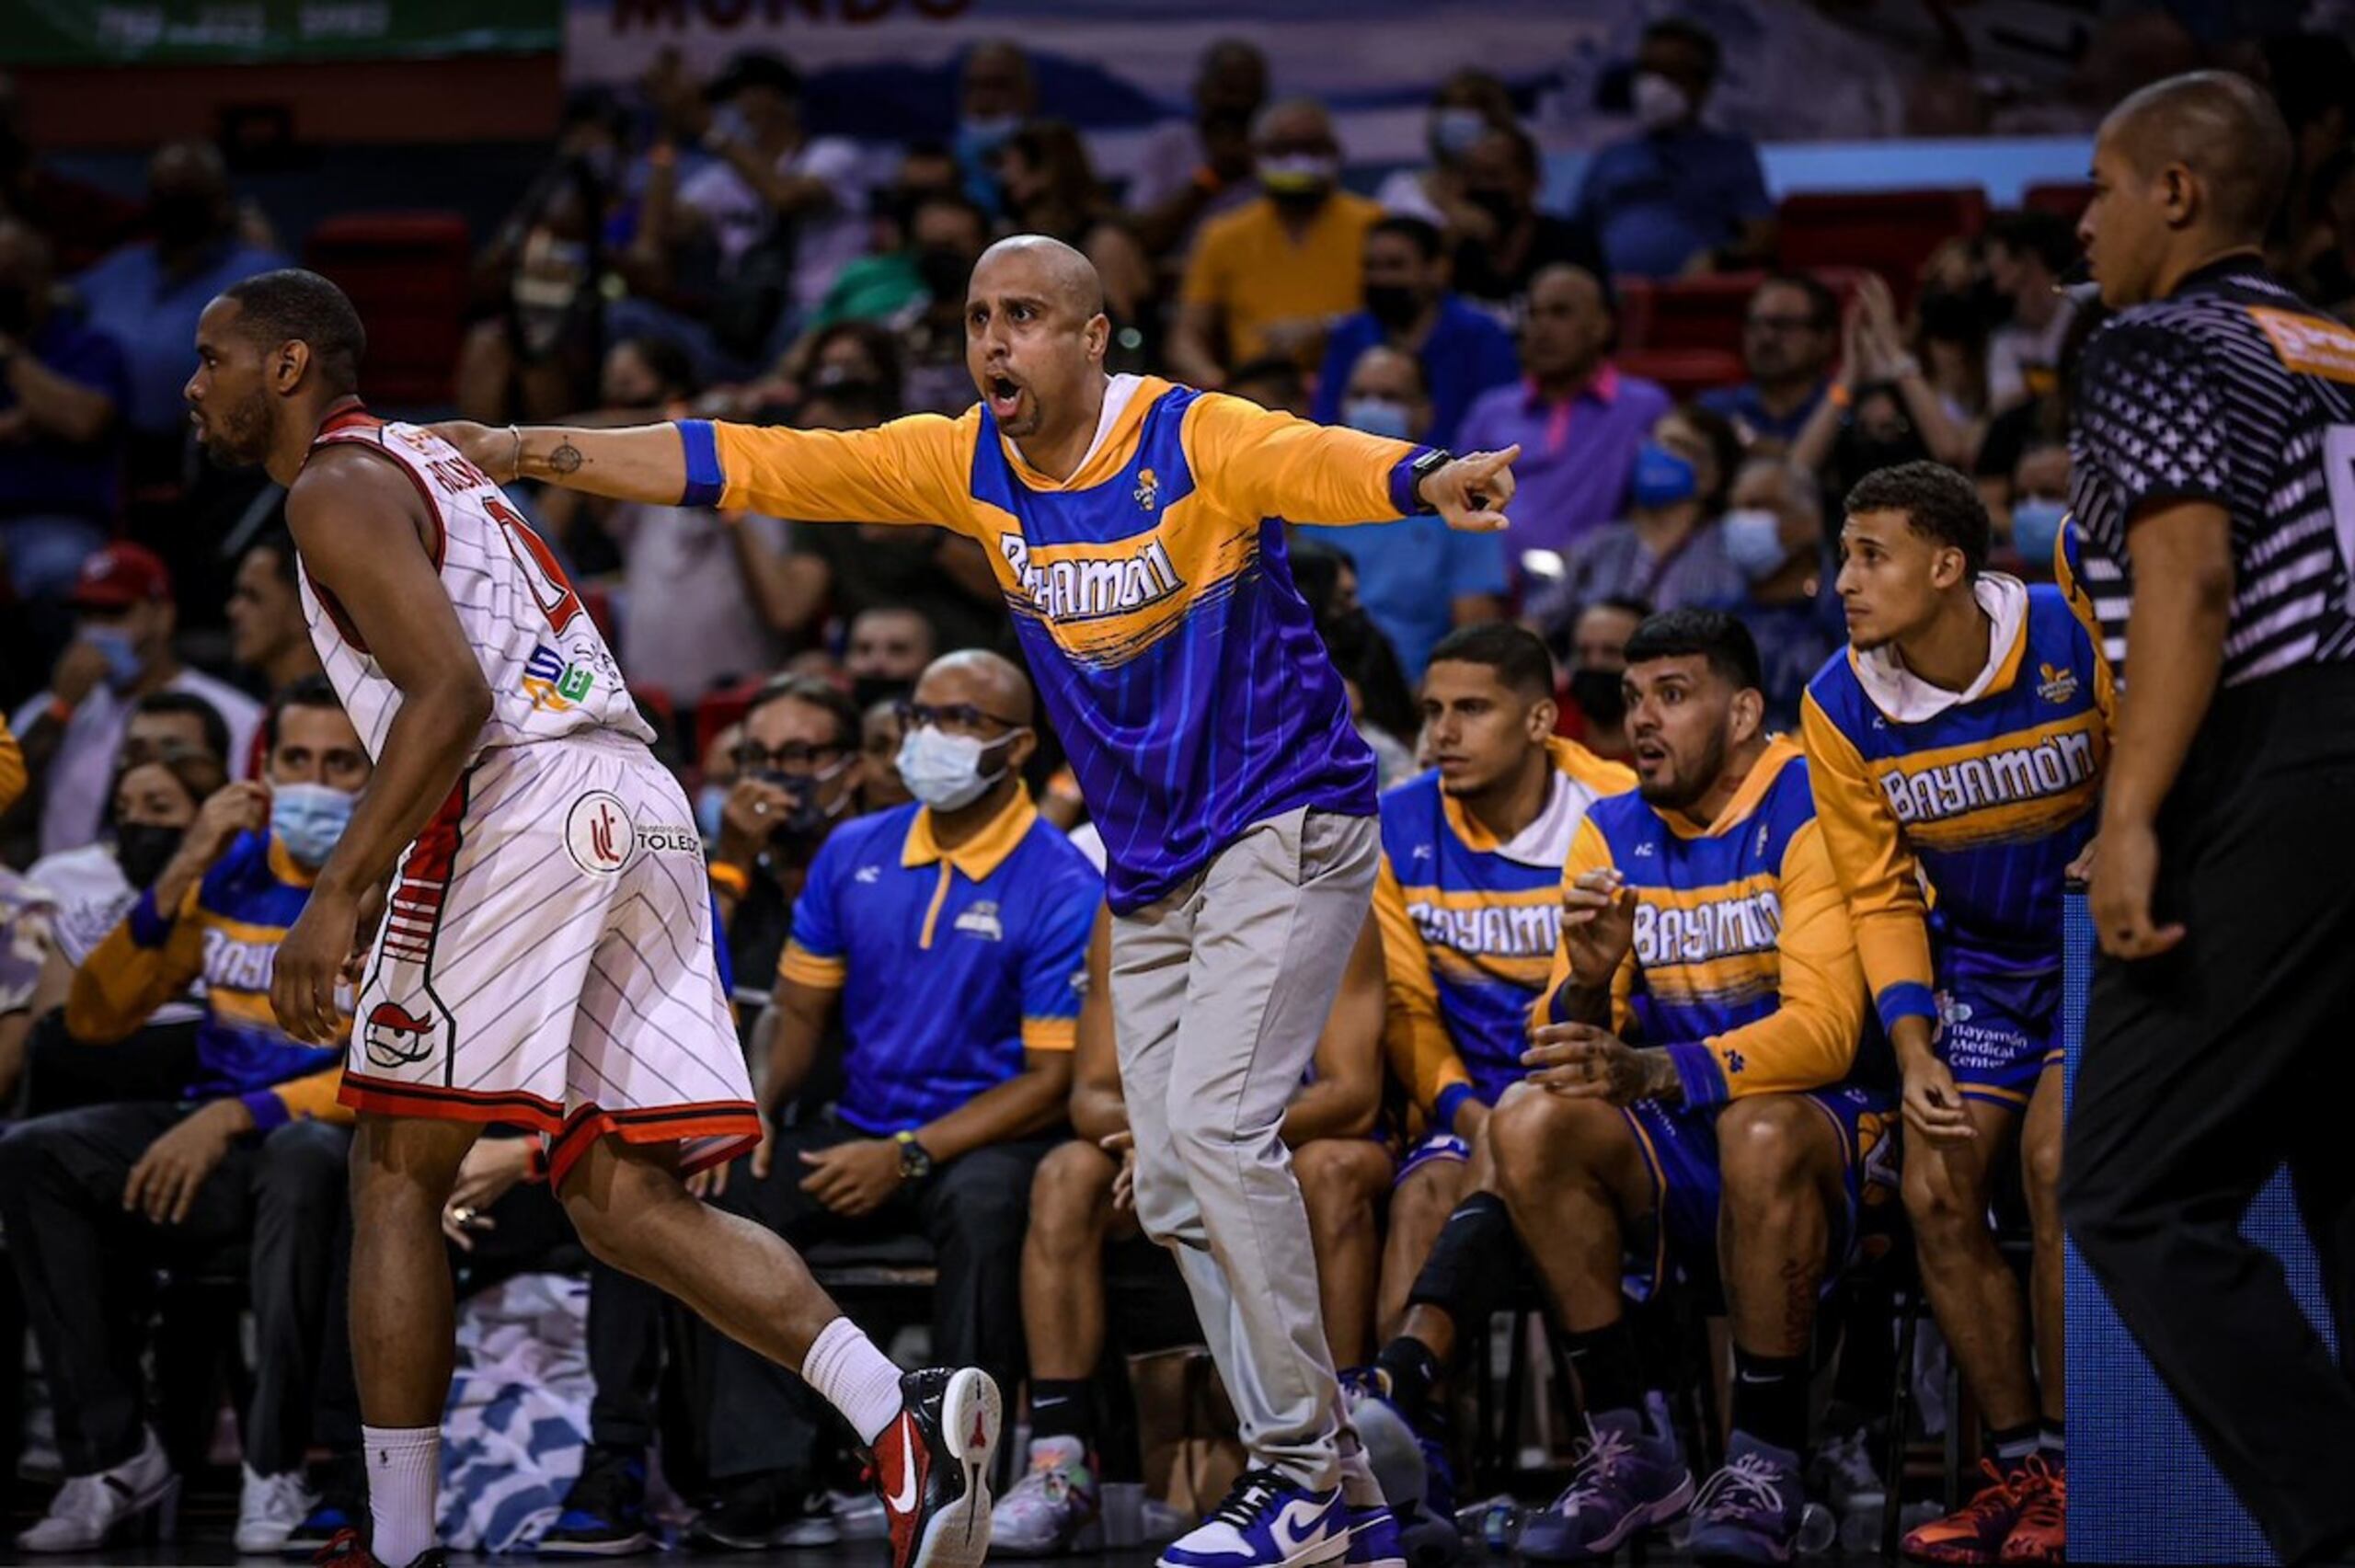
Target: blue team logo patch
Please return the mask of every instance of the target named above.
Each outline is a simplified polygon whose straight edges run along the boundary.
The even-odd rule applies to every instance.
[[[2044,700],[2056,704],[2064,704],[2075,695],[2079,688],[2078,678],[2074,670],[2044,661],[2040,666],[2041,680],[2038,689],[2039,695]]]

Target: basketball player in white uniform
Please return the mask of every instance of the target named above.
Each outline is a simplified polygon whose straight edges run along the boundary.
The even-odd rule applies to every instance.
[[[682,1176],[752,1147],[762,1134],[728,1006],[718,987],[702,853],[688,801],[659,762],[615,662],[549,551],[485,475],[428,430],[373,419],[355,395],[364,335],[349,301],[323,277],[282,269],[234,284],[202,313],[188,397],[201,439],[217,460],[261,464],[284,486],[314,643],[378,769],[277,958],[271,1001],[283,1028],[314,1042],[338,1038],[333,990],[346,974],[362,987],[341,1096],[360,1114],[353,1159],[352,1335],[363,1415],[373,1536],[331,1548],[345,1568],[439,1563],[433,1536],[439,1426],[453,1356],[453,1301],[439,1219],[464,1156],[485,1122],[523,1126],[546,1137],[548,1173],[585,1244],[602,1259],[669,1290],[725,1332],[804,1376],[874,1448],[897,1568],[972,1568],[989,1540],[988,1468],[999,1432],[1000,1393],[977,1368],[900,1373],[824,1294],[780,1237],[692,1198]],[[362,910],[396,869],[381,932],[363,953]]]

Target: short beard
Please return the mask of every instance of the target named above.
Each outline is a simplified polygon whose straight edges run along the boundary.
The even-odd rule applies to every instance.
[[[234,470],[252,467],[267,460],[271,441],[270,410],[267,394],[257,392],[251,398],[226,410],[214,428],[216,432],[200,441],[207,457],[216,467]]]
[[[1724,770],[1728,745],[1722,732],[1716,736],[1690,775],[1680,773],[1676,780],[1658,784],[1639,784],[1638,794],[1648,804],[1671,811],[1685,812],[1708,794]]]

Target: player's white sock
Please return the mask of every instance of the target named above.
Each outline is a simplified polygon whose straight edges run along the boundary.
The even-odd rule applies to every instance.
[[[404,1568],[436,1544],[439,1427],[387,1428],[362,1425],[372,1527],[371,1553],[388,1568]]]
[[[831,1321],[814,1340],[801,1369],[804,1379],[840,1411],[865,1444],[872,1445],[898,1414],[902,1405],[900,1370],[846,1315]]]

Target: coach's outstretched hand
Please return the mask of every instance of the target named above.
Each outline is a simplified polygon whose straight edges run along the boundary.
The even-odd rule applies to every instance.
[[[1450,528],[1470,532],[1498,532],[1508,526],[1504,509],[1517,488],[1510,465],[1521,455],[1518,444],[1498,451],[1460,455],[1428,475],[1420,484],[1420,500],[1434,509]]]

